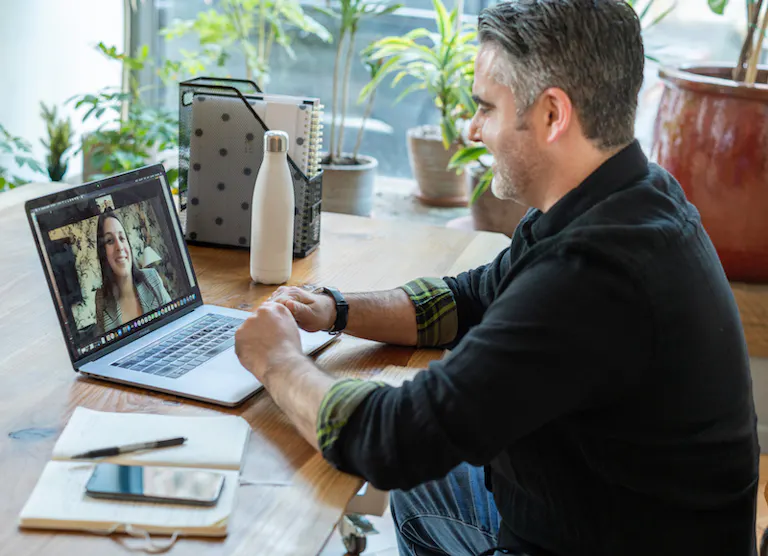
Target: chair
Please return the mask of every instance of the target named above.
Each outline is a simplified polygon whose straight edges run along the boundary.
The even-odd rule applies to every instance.
[[[373,528],[369,521],[365,519],[364,515],[371,515],[382,516],[386,510],[388,503],[388,492],[378,490],[366,482],[358,493],[349,503],[338,525],[340,534],[347,551],[348,556],[356,556],[362,554],[366,547],[366,536]]]

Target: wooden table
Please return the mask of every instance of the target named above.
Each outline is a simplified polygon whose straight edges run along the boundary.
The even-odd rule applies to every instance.
[[[48,459],[57,437],[77,405],[97,410],[190,415],[229,413],[244,416],[254,429],[242,473],[244,477],[291,482],[291,486],[242,486],[228,535],[224,540],[181,539],[172,554],[197,554],[300,555],[317,553],[325,543],[349,500],[361,486],[361,480],[333,470],[300,436],[267,394],[262,392],[238,408],[230,410],[80,377],[72,370],[23,208],[23,201],[53,191],[50,185],[33,185],[0,194],[0,456],[0,554],[75,554],[79,556],[125,553],[125,549],[110,539],[93,535],[19,531],[16,519]],[[306,259],[296,261],[290,284],[330,284],[349,292],[392,288],[418,276],[447,276],[490,261],[509,241],[500,234],[470,232],[324,213],[320,248]],[[246,251],[192,248],[191,254],[206,303],[249,310],[257,306],[275,289],[251,284],[248,274],[249,255]],[[443,352],[393,347],[344,336],[341,341],[318,357],[319,365],[330,372],[378,376],[386,365],[422,367]]]

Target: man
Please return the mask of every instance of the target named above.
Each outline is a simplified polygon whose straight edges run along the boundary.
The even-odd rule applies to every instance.
[[[636,13],[622,0],[518,0],[489,7],[480,16],[474,92],[479,108],[471,124],[471,138],[484,143],[495,157],[494,195],[533,207],[519,224],[509,248],[487,265],[452,278],[416,280],[394,291],[347,295],[349,334],[395,344],[451,347],[450,355],[399,388],[353,380],[334,381],[301,354],[297,325],[309,330],[344,327],[345,307],[328,294],[284,287],[238,330],[236,348],[243,365],[254,373],[306,438],[335,466],[392,492],[391,503],[402,554],[475,554],[499,545],[530,555],[651,556],[754,555],[758,451],[748,360],[740,320],[729,285],[697,213],[671,175],[647,161],[634,137],[633,123],[643,70],[643,48]]]

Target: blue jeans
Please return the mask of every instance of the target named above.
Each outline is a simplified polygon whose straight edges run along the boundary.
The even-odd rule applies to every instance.
[[[464,463],[455,468],[443,479],[425,483],[408,491],[391,491],[390,496],[390,505],[397,533],[400,556],[435,556],[439,555],[462,556],[474,556],[496,546],[500,517],[491,493],[485,487],[483,469]]]

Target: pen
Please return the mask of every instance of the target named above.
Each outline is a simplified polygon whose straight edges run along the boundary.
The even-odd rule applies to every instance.
[[[113,456],[130,452],[176,446],[183,444],[187,439],[184,437],[177,437],[168,439],[130,444],[122,446],[118,446],[92,450],[72,456],[72,459],[81,459],[103,457]]]

